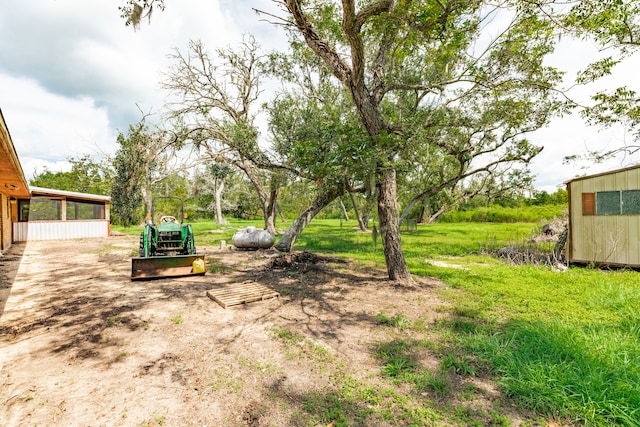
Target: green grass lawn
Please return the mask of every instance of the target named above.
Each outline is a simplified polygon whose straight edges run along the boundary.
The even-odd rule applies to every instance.
[[[563,272],[557,272],[548,267],[514,266],[484,254],[483,248],[521,242],[530,236],[536,225],[531,223],[442,223],[418,226],[417,231],[402,233],[403,247],[411,272],[418,276],[437,277],[450,285],[441,291],[441,297],[451,303],[451,320],[437,325],[440,343],[446,350],[441,360],[470,375],[487,375],[493,378],[507,397],[521,407],[542,416],[570,424],[604,426],[640,426],[640,274],[633,271],[605,271],[574,266]],[[299,238],[294,249],[333,254],[383,268],[384,262],[380,239],[374,244],[371,233],[358,233],[355,221],[315,220]],[[221,239],[229,242],[237,227],[251,225],[261,226],[261,220],[249,221],[234,221],[226,230],[205,222],[193,224],[197,245],[218,245]],[[137,234],[139,229],[121,230]]]

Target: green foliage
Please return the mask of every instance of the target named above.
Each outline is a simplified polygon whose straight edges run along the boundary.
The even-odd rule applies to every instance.
[[[339,177],[362,178],[362,174],[366,175],[373,167],[371,157],[361,155],[368,136],[362,127],[355,112],[346,100],[344,91],[326,85],[321,88],[327,92],[323,95],[332,103],[318,103],[316,99],[304,97],[297,94],[287,94],[280,97],[269,106],[270,128],[274,135],[276,151],[301,175],[312,180],[338,179]]]
[[[576,81],[580,84],[587,84],[602,78],[612,76],[614,67],[637,52],[640,45],[637,40],[640,33],[640,5],[635,1],[614,1],[582,0],[573,4],[569,11],[563,18],[563,24],[581,38],[590,42],[595,42],[601,52],[607,52],[608,56],[596,60],[578,73]],[[636,92],[628,87],[618,87],[592,94],[592,105],[586,105],[580,112],[589,124],[605,127],[621,124],[631,131],[637,141],[640,136],[640,108]],[[624,144],[612,149],[591,151],[583,155],[568,156],[565,160],[571,161],[584,159],[599,162],[624,153],[635,153],[638,148],[637,144]]]
[[[568,205],[568,193],[566,189],[558,188],[554,193],[550,194],[545,191],[536,191],[534,195],[533,199],[527,200],[527,204],[536,206],[549,205]]]
[[[192,185],[191,180],[182,173],[167,173],[151,187],[154,197],[161,196],[173,196],[181,198],[185,203],[186,207],[187,207],[193,204],[193,196],[190,188]]]
[[[215,163],[209,163],[202,171],[196,174],[195,183],[186,182],[185,189],[190,189],[187,208],[191,219],[197,220],[215,219],[215,191],[224,181],[224,189],[221,202],[221,209],[226,222],[232,221],[232,217],[239,219],[245,219],[262,216],[262,210],[259,199],[254,188],[247,178],[241,173],[227,165]],[[283,197],[279,197],[280,203]]]
[[[67,159],[71,164],[71,170],[68,172],[53,172],[46,169],[41,173],[35,175],[30,181],[30,185],[40,187],[68,191],[101,195],[106,195],[110,194],[111,183],[113,178],[113,170],[107,162],[99,162],[87,155],[76,158],[71,157]]]
[[[115,222],[126,226],[142,221],[151,208],[151,202],[154,195],[171,195],[186,198],[186,178],[168,170],[167,164],[169,157],[167,150],[167,145],[163,140],[165,134],[160,131],[151,130],[146,122],[148,116],[144,116],[136,125],[130,125],[127,135],[119,134],[117,140],[119,147],[113,159],[113,164],[115,171],[111,193],[112,211]]]
[[[120,146],[114,157],[113,162],[115,173],[110,195],[112,209],[111,213],[114,223],[126,226],[141,222],[144,217],[144,207],[141,213],[142,198],[141,189],[144,159],[144,153],[139,142],[144,138],[136,128],[130,125],[129,134],[125,137],[121,132],[118,136],[117,141]]]
[[[569,12],[564,18],[564,23],[584,37],[593,37],[603,46],[621,48],[623,55],[632,51],[637,44],[637,35],[640,30],[640,24],[637,19],[640,14],[640,6],[635,1],[612,1],[585,0],[575,3]]]

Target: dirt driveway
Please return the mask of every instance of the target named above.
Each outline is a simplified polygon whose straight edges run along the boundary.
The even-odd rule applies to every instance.
[[[122,236],[103,239],[17,244],[0,261],[0,425],[129,426],[157,425],[178,426],[272,426],[327,425],[331,422],[332,389],[344,389],[345,377],[367,386],[355,390],[396,387],[380,376],[380,362],[372,354],[372,346],[379,341],[393,339],[399,332],[379,323],[379,313],[401,314],[410,321],[419,320],[428,326],[445,313],[435,291],[440,283],[425,281],[412,287],[397,287],[384,280],[384,272],[330,259],[277,258],[275,252],[245,252],[198,247],[215,269],[204,276],[137,282],[130,281],[130,259],[137,249],[137,238]],[[255,282],[281,293],[279,298],[225,308],[208,298],[206,292],[223,284]],[[365,409],[354,408],[355,425],[398,425],[402,422],[392,414],[386,422]],[[438,362],[426,349],[419,362],[426,367]],[[489,388],[480,393],[485,401],[493,399],[493,391]],[[448,424],[441,419],[434,425]]]

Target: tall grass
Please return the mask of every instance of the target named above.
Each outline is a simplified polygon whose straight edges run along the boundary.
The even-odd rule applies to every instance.
[[[450,212],[443,215],[439,218],[440,222],[458,223],[461,222],[496,222],[501,223],[524,222],[536,222],[546,218],[549,219],[556,217],[561,217],[566,209],[566,204],[560,205],[547,205],[533,206],[511,207],[505,207],[494,205],[487,207],[480,207],[469,210],[457,211]]]

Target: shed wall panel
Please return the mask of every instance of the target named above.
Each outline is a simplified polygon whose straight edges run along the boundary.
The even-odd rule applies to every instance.
[[[63,240],[81,238],[97,238],[108,237],[109,233],[109,221],[94,221],[54,221],[22,222],[14,223],[14,241],[56,240]]]

